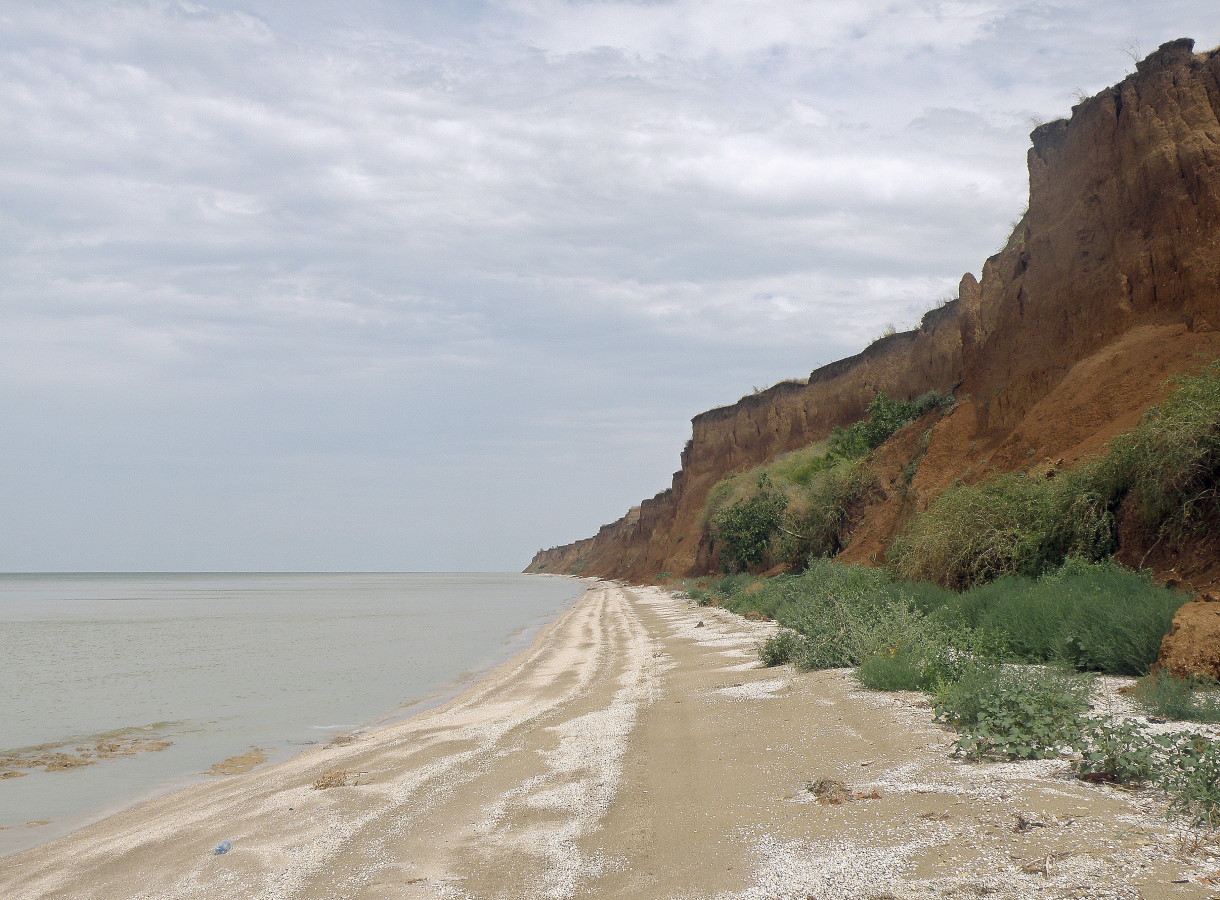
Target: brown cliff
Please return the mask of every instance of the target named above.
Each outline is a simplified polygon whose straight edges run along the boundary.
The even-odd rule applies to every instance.
[[[1074,107],[1071,118],[1042,125],[1031,134],[1029,207],[1002,251],[986,261],[980,278],[963,277],[958,300],[928,314],[919,329],[880,340],[858,355],[820,368],[805,382],[787,382],[698,416],[671,487],[589,539],[538,553],[526,571],[573,572],[642,581],[665,574],[703,574],[715,564],[704,539],[703,512],[708,490],[723,477],[824,438],[832,427],[859,419],[875,392],[903,398],[957,386],[958,409],[933,426],[918,472],[909,486],[898,475],[912,451],[901,438],[882,447],[873,462],[883,487],[855,522],[845,560],[877,562],[907,515],[925,506],[956,479],[974,480],[994,472],[1023,470],[1044,460],[1062,466],[1102,451],[1111,436],[1130,427],[1164,394],[1164,380],[1220,353],[1220,210],[1220,50],[1196,55],[1189,39],[1167,43],[1138,65],[1136,74]],[[1149,562],[1202,585],[1220,572],[1215,553],[1161,554]]]

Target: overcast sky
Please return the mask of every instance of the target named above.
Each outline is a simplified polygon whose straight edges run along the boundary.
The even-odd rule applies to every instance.
[[[536,549],[586,536],[669,483],[693,414],[857,351],[891,325],[908,328],[999,247],[1025,204],[1028,131],[1133,70],[1132,56],[1188,35],[1204,50],[1220,42],[1216,0],[367,0],[228,0],[224,2],[0,0],[0,570],[519,570]]]

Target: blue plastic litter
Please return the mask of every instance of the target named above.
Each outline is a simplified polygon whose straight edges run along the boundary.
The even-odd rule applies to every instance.
[[[232,841],[227,839],[219,843],[214,850],[215,855],[222,855],[228,852],[232,846]]]

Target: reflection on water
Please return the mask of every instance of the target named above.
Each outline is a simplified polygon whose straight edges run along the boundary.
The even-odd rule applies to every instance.
[[[0,653],[4,674],[0,714],[0,852],[10,852],[56,837],[89,816],[177,785],[219,763],[258,750],[276,759],[364,724],[402,714],[402,708],[444,690],[465,674],[481,671],[510,655],[538,626],[571,603],[584,586],[566,579],[500,574],[375,574],[140,574],[0,575]]]

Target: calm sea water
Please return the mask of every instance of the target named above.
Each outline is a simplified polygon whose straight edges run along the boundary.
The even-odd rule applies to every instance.
[[[196,780],[213,764],[257,745],[275,760],[355,728],[403,717],[415,706],[443,695],[525,646],[536,629],[573,603],[585,586],[568,579],[508,574],[294,574],[0,574],[0,753],[49,744],[69,753],[109,735],[173,741],[169,748],[56,772],[27,768],[27,776],[0,779],[0,853],[9,853],[49,840],[134,801]]]

